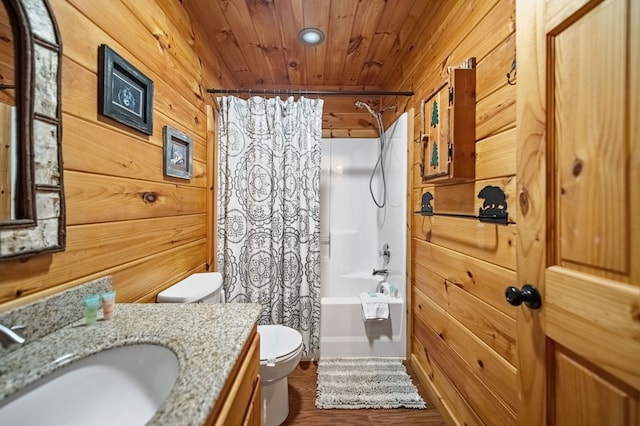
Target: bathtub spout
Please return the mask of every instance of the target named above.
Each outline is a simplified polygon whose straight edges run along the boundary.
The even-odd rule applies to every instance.
[[[388,283],[385,282],[387,281],[380,281],[377,286],[376,289],[376,293],[384,294],[389,295],[389,287]]]
[[[385,277],[389,276],[388,275],[388,270],[386,269],[375,269],[374,267],[372,275],[376,276],[377,275],[381,275]]]

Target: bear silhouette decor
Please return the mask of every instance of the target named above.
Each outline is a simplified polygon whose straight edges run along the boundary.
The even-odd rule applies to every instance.
[[[480,190],[477,197],[484,200],[483,205],[479,210],[479,217],[481,221],[485,218],[503,219],[506,224],[507,216],[508,218],[506,197],[504,191],[499,187],[489,185]]]
[[[426,192],[422,194],[421,204],[421,208],[420,213],[424,215],[432,215],[433,213],[433,209],[431,205],[431,200],[433,200],[433,196],[430,192]]]
[[[440,215],[462,217],[474,218],[478,219],[482,222],[494,223],[508,225],[508,217],[506,196],[503,190],[499,187],[489,185],[480,190],[477,197],[483,200],[483,204],[479,211],[479,215],[477,216],[456,214],[440,213]],[[434,213],[431,203],[434,198],[430,192],[423,192],[421,199],[421,210],[416,212],[424,216],[429,216],[438,215],[438,213]]]

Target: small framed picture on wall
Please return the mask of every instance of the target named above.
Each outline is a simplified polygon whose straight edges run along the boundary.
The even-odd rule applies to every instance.
[[[192,175],[193,151],[193,142],[191,137],[180,131],[169,126],[163,126],[164,165],[164,174],[168,176],[186,179],[191,179]]]
[[[153,81],[146,76],[105,44],[101,44],[99,48],[99,87],[98,106],[100,114],[126,125],[148,135],[152,135],[153,129],[152,115],[153,111]]]

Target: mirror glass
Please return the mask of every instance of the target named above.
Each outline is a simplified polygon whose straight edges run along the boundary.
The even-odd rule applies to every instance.
[[[0,14],[0,260],[9,260],[64,250],[65,244],[65,214],[62,175],[60,81],[61,47],[59,31],[48,0],[1,0],[2,10]]]
[[[22,212],[19,208],[20,198],[17,182],[20,171],[19,151],[17,151],[16,127],[15,51],[14,35],[12,29],[12,24],[5,6],[1,2],[0,7],[0,221],[6,221],[25,218]]]

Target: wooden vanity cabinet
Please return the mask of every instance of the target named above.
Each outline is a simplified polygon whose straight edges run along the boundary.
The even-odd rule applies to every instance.
[[[261,426],[261,401],[259,369],[260,365],[259,351],[260,347],[257,326],[254,326],[237,362],[223,388],[214,407],[207,420],[206,425],[227,426],[243,425],[250,426]]]

